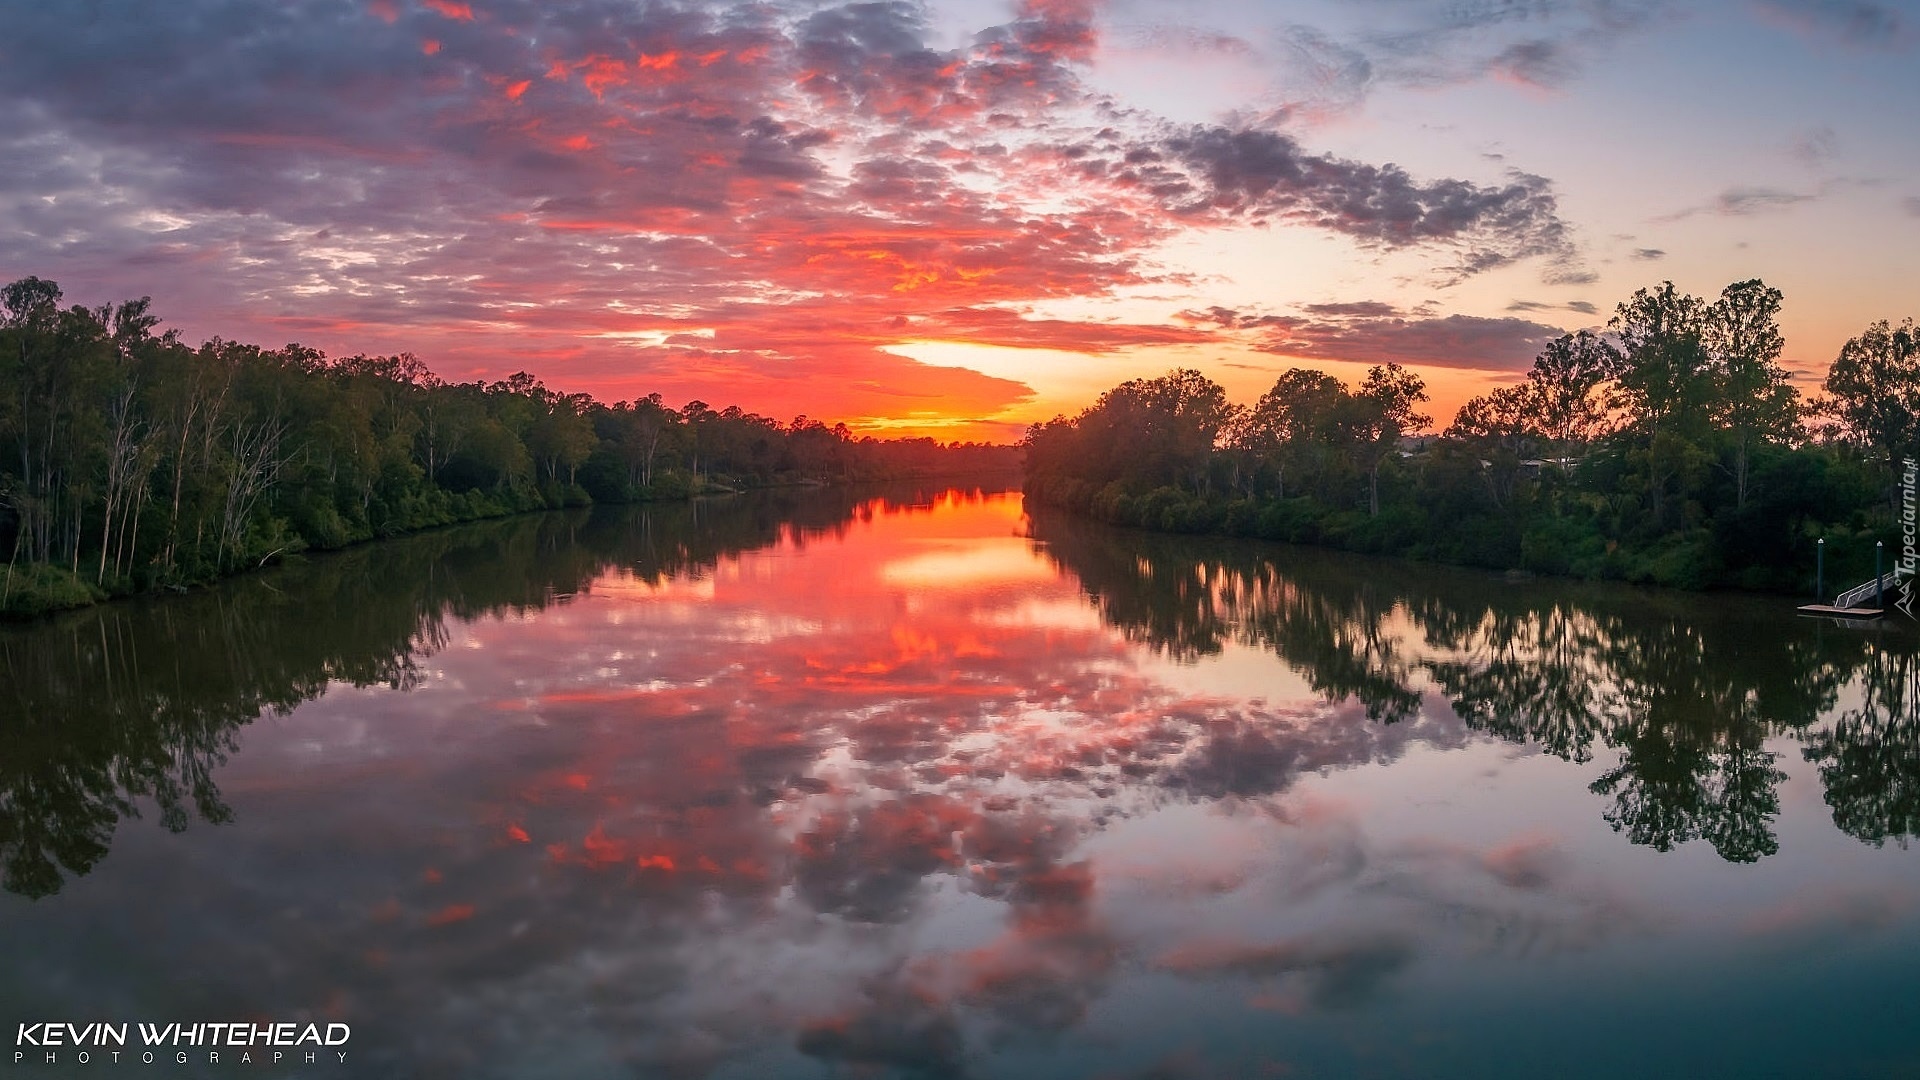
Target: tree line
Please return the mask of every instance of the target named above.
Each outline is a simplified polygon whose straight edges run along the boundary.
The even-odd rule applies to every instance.
[[[1424,380],[1394,363],[1375,366],[1357,387],[1315,370],[1290,369],[1252,405],[1230,403],[1223,388],[1191,369],[1122,383],[1081,413],[1032,427],[1024,440],[1027,497],[1118,523],[1166,530],[1244,535],[1468,564],[1699,588],[1717,586],[1803,591],[1811,587],[1815,540],[1826,537],[1833,581],[1848,584],[1871,575],[1876,538],[1896,546],[1900,462],[1920,451],[1920,335],[1912,323],[1877,322],[1844,346],[1817,396],[1803,396],[1781,364],[1780,291],[1752,279],[1730,285],[1712,301],[1683,293],[1668,281],[1620,302],[1606,329],[1565,335],[1546,346],[1522,380],[1468,401],[1444,430],[1431,435]]]
[[[58,284],[31,276],[0,287],[0,546],[8,555],[0,591],[0,614],[30,614],[117,594],[201,582],[304,549],[324,549],[459,521],[569,505],[676,498],[749,487],[973,473],[1017,467],[1017,449],[919,439],[878,440],[801,416],[788,422],[696,401],[674,410],[658,394],[611,404],[554,390],[525,372],[494,382],[449,383],[412,355],[332,357],[298,344],[270,350],[217,337],[193,348],[160,326],[148,297],[98,307],[64,306]]]

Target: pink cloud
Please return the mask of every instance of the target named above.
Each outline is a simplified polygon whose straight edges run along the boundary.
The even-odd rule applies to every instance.
[[[85,199],[21,200],[7,221],[12,261],[67,280],[70,291],[154,293],[158,310],[191,334],[266,338],[293,332],[328,352],[412,351],[451,377],[498,377],[538,360],[550,384],[610,396],[654,389],[776,412],[860,420],[917,412],[984,419],[1031,397],[1019,382],[904,360],[887,349],[915,337],[1091,352],[1209,340],[1214,328],[1032,318],[1042,301],[1106,296],[1158,280],[1154,248],[1184,231],[1270,219],[1341,232],[1373,245],[1468,244],[1494,262],[1554,248],[1557,219],[1540,184],[1419,183],[1398,170],[1313,155],[1272,131],[1179,130],[1140,114],[1088,131],[1106,103],[1081,78],[1099,40],[1099,10],[1078,0],[1031,0],[962,49],[937,49],[923,17],[904,5],[846,5],[791,18],[771,9],[635,8],[609,20],[570,6],[476,11],[454,0],[421,0],[439,28],[426,43],[392,0],[375,0],[373,35],[287,22],[279,35],[223,36],[217,27],[152,52],[191,47],[233,74],[214,88],[135,63],[84,89],[65,79],[0,77],[0,96],[35,98],[71,138],[99,141],[142,163],[140,203],[188,221],[161,248],[125,209],[85,211]],[[1351,351],[1390,327],[1319,333],[1311,356]],[[195,282],[154,280],[153,261],[195,260]],[[148,119],[132,129],[111,119],[130,94],[147,103]],[[1409,357],[1432,327],[1395,338]],[[21,54],[61,56],[58,35]],[[1351,208],[1379,204],[1378,220]]]

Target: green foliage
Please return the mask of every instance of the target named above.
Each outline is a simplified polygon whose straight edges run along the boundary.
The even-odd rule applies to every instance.
[[[1618,305],[1611,339],[1585,331],[1550,342],[1522,382],[1470,400],[1440,438],[1407,439],[1430,422],[1414,410],[1426,396],[1418,378],[1392,365],[1377,367],[1354,389],[1321,372],[1291,369],[1249,408],[1235,409],[1192,371],[1121,385],[1076,418],[1059,417],[1028,432],[1027,498],[1120,524],[1172,532],[1213,532],[1472,565],[1695,589],[1726,586],[1807,594],[1812,588],[1815,541],[1825,536],[1831,592],[1872,575],[1873,541],[1894,542],[1892,465],[1920,447],[1920,333],[1881,322],[1847,345],[1828,380],[1825,410],[1839,421],[1817,436],[1802,423],[1808,412],[1781,366],[1780,293],[1755,280],[1730,284],[1711,304],[1664,283]],[[1189,412],[1142,402],[1205,401]],[[1152,446],[1184,446],[1184,456],[1144,450]]]
[[[1874,323],[1861,335],[1845,343],[1823,386],[1830,397],[1826,405],[1856,442],[1876,453],[1890,463],[1914,452],[1916,442],[1920,440],[1920,333],[1910,318],[1896,328],[1884,320]]]
[[[0,612],[30,614],[92,601],[96,596],[209,581],[308,548],[325,549],[503,514],[785,485],[969,474],[1015,467],[1017,448],[908,439],[882,442],[800,417],[788,425],[732,407],[716,412],[697,402],[673,411],[657,395],[607,406],[584,394],[558,394],[524,371],[494,383],[445,384],[413,355],[332,358],[294,344],[274,351],[215,338],[194,349],[163,333],[146,298],[94,309],[62,306],[57,284],[25,277],[0,288],[0,559],[9,560],[17,588],[0,601]]]
[[[0,569],[0,614],[12,616],[32,616],[89,605],[105,597],[104,593],[65,568],[44,564],[27,564]]]

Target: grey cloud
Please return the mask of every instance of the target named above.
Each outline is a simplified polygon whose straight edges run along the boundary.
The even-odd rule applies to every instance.
[[[1721,213],[1729,215],[1746,215],[1771,209],[1794,205],[1814,199],[1814,195],[1791,192],[1768,188],[1743,188],[1729,189],[1718,197],[1716,204]]]
[[[1216,305],[1204,311],[1181,311],[1174,316],[1180,321],[1197,324],[1209,323],[1228,329],[1255,329],[1267,327],[1287,327],[1295,324],[1297,320],[1287,316],[1268,314],[1251,314]],[[1359,306],[1372,306],[1372,302],[1362,302]],[[1326,307],[1339,307],[1344,305],[1320,305]]]
[[[1565,332],[1559,328],[1519,318],[1489,318],[1456,314],[1437,318],[1357,318],[1341,320],[1297,319],[1267,331],[1255,347],[1265,352],[1295,357],[1365,363],[1395,362],[1410,365],[1519,371],[1527,369],[1545,345]]]
[[[1641,262],[1656,261],[1665,258],[1667,253],[1663,249],[1647,248],[1634,249],[1631,255],[1632,260]]]
[[[1302,309],[1314,315],[1325,316],[1355,316],[1388,317],[1400,314],[1399,310],[1392,305],[1376,301],[1315,304],[1307,305]]]
[[[1486,852],[1480,860],[1487,873],[1510,888],[1533,891],[1544,889],[1563,874],[1568,860],[1558,844],[1544,837],[1530,837],[1518,840]]]
[[[1642,30],[1672,6],[1669,0],[1479,0],[1440,3],[1404,2],[1370,3],[1374,27],[1351,44],[1366,56],[1380,81],[1415,86],[1432,86],[1471,81],[1491,76],[1547,87],[1564,85],[1624,37]]]
[[[1361,1006],[1378,994],[1386,982],[1413,961],[1416,952],[1407,940],[1394,934],[1381,934],[1344,940],[1293,940],[1264,945],[1197,946],[1177,951],[1161,959],[1159,966],[1182,975],[1231,975],[1264,980],[1296,975],[1306,978],[1311,1002],[1322,1008],[1341,1009]]]
[[[821,10],[802,21],[797,32],[803,58],[839,61],[833,66],[843,68],[853,66],[844,61],[849,54],[863,58],[872,55],[907,56],[924,51],[927,25],[923,11],[915,5],[895,0],[883,2],[855,3]]]
[[[1338,36],[1321,27],[1294,23],[1275,30],[1268,40],[1256,44],[1273,74],[1269,97],[1278,104],[1269,114],[1278,117],[1345,112],[1359,107],[1380,86],[1442,86],[1495,77],[1547,88],[1564,85],[1609,51],[1620,38],[1640,31],[1673,6],[1672,0],[1501,0],[1494,2],[1443,0],[1375,0],[1365,4],[1367,30]]]
[[[1764,13],[1782,19],[1802,31],[1836,39],[1851,45],[1878,47],[1888,47],[1904,44],[1908,36],[1907,19],[1896,7],[1870,0],[1755,0],[1756,6]]]
[[[796,29],[799,60],[811,74],[800,85],[815,94],[842,98],[885,112],[915,101],[927,108],[955,89],[950,78],[940,73],[950,60],[924,45],[928,28],[922,9],[902,1],[852,4],[820,10],[803,20]]]
[[[871,204],[893,206],[931,203],[938,200],[946,192],[951,181],[950,170],[935,162],[926,160],[877,158],[857,164],[853,170],[853,183],[848,193]]]
[[[1789,152],[1794,158],[1811,167],[1821,166],[1838,155],[1838,140],[1833,128],[1824,125],[1798,133],[1789,145]]]
[[[810,179],[821,175],[821,167],[811,156],[811,150],[833,141],[829,133],[815,129],[800,129],[761,116],[745,126],[743,143],[738,160],[739,167],[748,174],[799,180]]]
[[[1529,40],[1509,46],[1493,57],[1487,66],[1490,72],[1537,86],[1550,87],[1565,81],[1578,66],[1570,60],[1566,45],[1546,40]]]
[[[1457,272],[1464,277],[1522,258],[1543,255],[1569,267],[1576,259],[1549,180],[1528,174],[1510,171],[1506,185],[1490,186],[1450,178],[1422,183],[1395,164],[1379,166],[1304,151],[1291,135],[1262,129],[1197,126],[1167,135],[1156,148],[1168,163],[1120,164],[1112,173],[1162,199],[1175,214],[1261,221],[1277,218],[1308,223],[1391,249],[1436,241],[1461,248]]]
[[[1527,319],[1428,314],[1425,309],[1407,313],[1379,301],[1306,305],[1302,316],[1248,313],[1217,306],[1204,311],[1184,311],[1175,316],[1181,321],[1256,332],[1255,348],[1273,355],[1361,363],[1396,363],[1475,369],[1526,370],[1545,345],[1565,332],[1559,328]],[[1592,315],[1595,306],[1582,300],[1558,305],[1516,299],[1506,310],[1517,312],[1539,312],[1561,309]]]
[[[1537,835],[1519,837],[1484,853],[1432,841],[1416,841],[1397,850],[1375,853],[1376,873],[1365,887],[1376,895],[1411,902],[1416,920],[1446,926],[1452,941],[1492,951],[1521,950],[1535,954],[1582,950],[1610,937],[1644,927],[1644,916],[1617,898],[1602,884],[1589,880],[1554,838]],[[1489,893],[1488,883],[1500,887]]]
[[[1559,304],[1520,300],[1514,300],[1505,309],[1510,312],[1539,312],[1565,310],[1590,315],[1597,313],[1596,305],[1585,301],[1571,301]]]
[[[42,7],[10,19],[19,50],[0,71],[0,97],[35,102],[68,138],[145,157],[124,174],[146,202],[175,208],[272,215],[284,221],[325,225],[337,216],[389,231],[433,224],[453,208],[529,194],[584,195],[606,180],[603,169],[517,138],[503,141],[503,123],[477,113],[490,95],[481,74],[542,74],[519,41],[478,25],[415,12],[389,32],[368,32],[381,24],[355,5],[309,3],[270,7],[211,2],[173,6],[163,20],[133,10],[75,27],[71,19]],[[539,29],[543,48],[576,56],[622,44],[638,49],[674,38],[733,37],[742,46],[754,35],[685,13],[656,8],[615,19],[612,4],[584,4],[551,13],[523,12]],[[666,179],[681,172],[671,137],[636,147],[644,200],[688,202]],[[577,77],[563,83],[542,79],[536,92],[552,99],[548,117],[581,131],[592,127],[567,100],[588,98],[588,88]],[[667,115],[664,125],[751,150],[749,130]],[[427,32],[442,43],[437,55],[424,56],[420,43]],[[598,38],[580,35],[595,21]]]
[[[1194,1050],[1182,1050],[1140,1069],[1121,1074],[1111,1074],[1115,1080],[1210,1080],[1221,1075],[1223,1071],[1222,1067]]]
[[[1281,31],[1274,49],[1280,94],[1290,106],[1336,111],[1353,108],[1363,101],[1376,79],[1375,65],[1359,47],[1336,41],[1317,29],[1304,26],[1293,26]]]
[[[867,1069],[884,1068],[901,1071],[906,1076],[936,1080],[965,1077],[965,1041],[951,1009],[881,982],[869,988],[867,1004],[850,1018],[812,1025],[799,1032],[796,1047],[806,1056]]]
[[[1258,51],[1245,39],[1230,34],[1181,26],[1156,25],[1135,28],[1127,35],[1130,48],[1160,52],[1172,50],[1251,57]]]
[[[1596,283],[1599,279],[1598,273],[1586,268],[1576,255],[1570,253],[1556,256],[1549,261],[1547,270],[1542,276],[1542,282],[1552,285],[1588,285]]]
[[[0,110],[0,259],[124,296],[153,292],[184,330],[285,329],[358,349],[394,342],[434,319],[460,319],[548,334],[539,344],[589,373],[648,364],[632,352],[584,354],[574,329],[610,330],[608,311],[675,312],[668,327],[745,324],[739,298],[845,295],[872,275],[814,244],[821,236],[880,235],[878,250],[968,270],[1012,268],[980,280],[997,303],[1139,281],[1149,246],[1177,229],[1265,221],[1331,230],[1379,248],[1430,248],[1454,278],[1541,256],[1553,281],[1582,274],[1548,181],[1516,172],[1494,183],[1415,178],[1402,169],[1311,152],[1290,135],[1245,126],[1174,129],[1151,116],[1098,101],[1116,127],[1087,139],[1075,168],[1148,194],[1151,213],[1108,207],[1070,214],[999,204],[954,178],[968,169],[1014,179],[1035,147],[1067,144],[1068,106],[1091,100],[1076,78],[1094,40],[1086,9],[1034,3],[963,50],[930,50],[923,8],[893,1],[790,10],[760,5],[634,5],[623,0],[486,0],[471,22],[396,3],[391,24],[363,3],[184,0],[163,12],[129,0],[101,0],[81,19],[68,7],[6,0]],[[1340,78],[1365,87],[1371,61],[1353,47],[1296,34]],[[684,78],[651,78],[635,58],[679,54]],[[914,310],[883,286],[873,305]],[[155,288],[155,267],[192,268]],[[795,356],[817,343],[781,342]]]
[[[1188,323],[1205,323],[1209,322],[1228,327],[1235,326],[1240,314],[1236,310],[1216,305],[1204,311],[1184,310],[1175,314],[1175,318]]]
[[[1784,209],[1819,198],[1820,194],[1794,192],[1776,188],[1753,186],[1741,186],[1727,189],[1705,204],[1693,206],[1653,219],[1663,223],[1670,223],[1703,214],[1723,216],[1747,216]]]
[[[1284,715],[1259,711],[1205,717],[1191,747],[1160,776],[1160,782],[1197,798],[1259,797],[1286,791],[1297,779],[1346,761],[1393,759],[1417,741],[1436,746],[1460,745],[1449,714],[1384,675],[1363,677],[1348,689],[1353,696],[1327,707],[1306,724]]]

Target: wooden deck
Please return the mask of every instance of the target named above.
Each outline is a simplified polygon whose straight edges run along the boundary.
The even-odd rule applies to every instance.
[[[1885,610],[1877,608],[1838,607],[1820,604],[1802,605],[1796,609],[1799,614],[1817,617],[1825,617],[1855,620],[1876,620],[1884,617]]]

